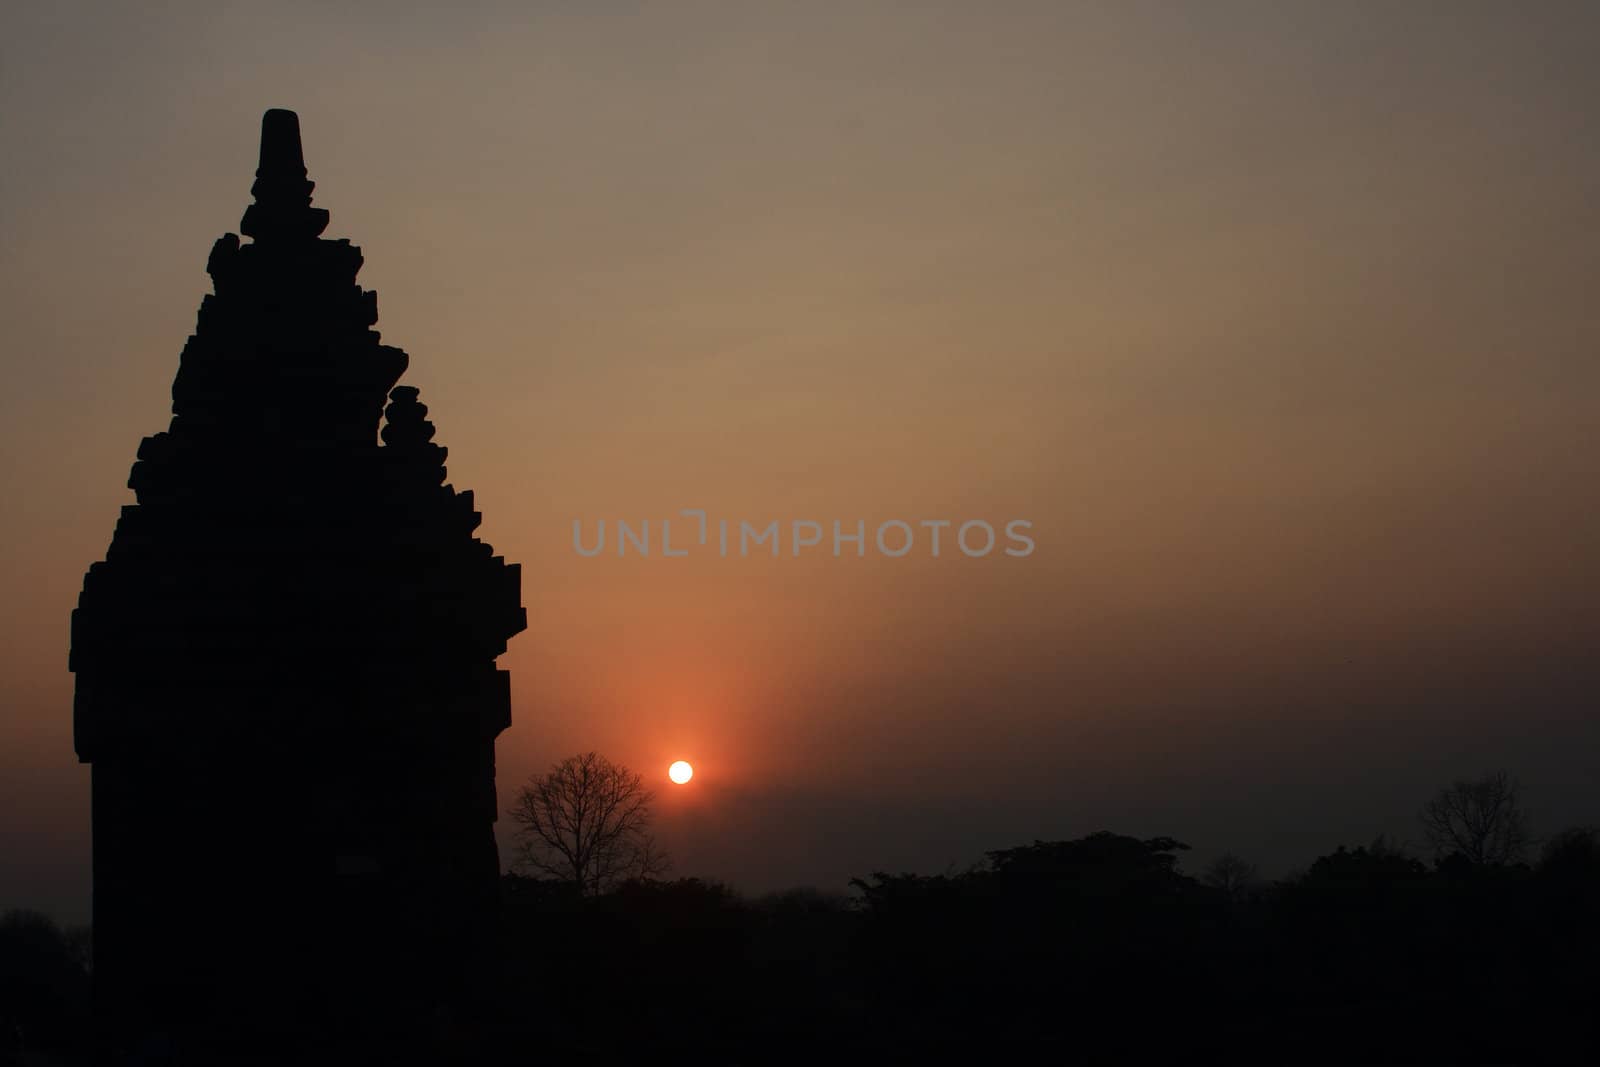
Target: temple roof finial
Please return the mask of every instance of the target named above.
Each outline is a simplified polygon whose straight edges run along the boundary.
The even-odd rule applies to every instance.
[[[306,174],[297,113],[292,110],[273,108],[263,114],[257,178],[292,174],[302,180]]]
[[[288,109],[272,108],[263,113],[259,161],[252,192],[256,202],[247,209],[241,223],[241,231],[259,241],[317,237],[328,224],[328,211],[310,207],[313,182],[307,181],[297,113]]]

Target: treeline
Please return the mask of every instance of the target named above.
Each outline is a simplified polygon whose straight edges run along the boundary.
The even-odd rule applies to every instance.
[[[1428,862],[1383,840],[1326,854],[1292,877],[1263,882],[1240,860],[1221,860],[1196,877],[1181,870],[1183,843],[1105,833],[993,851],[973,869],[949,875],[874,874],[837,893],[805,889],[750,898],[701,879],[632,880],[604,893],[582,893],[573,883],[508,875],[503,879],[501,937],[470,997],[431,1016],[402,1020],[396,1040],[423,1062],[639,1063],[649,1060],[734,1064],[798,1062],[1019,1062],[1580,1063],[1600,1061],[1594,1017],[1600,974],[1600,833],[1581,828],[1556,835],[1520,859],[1452,851]],[[10,912],[0,918],[0,1063],[85,1063],[92,955],[86,934],[67,934],[36,913]]]
[[[92,956],[88,929],[64,930],[46,915],[30,910],[14,909],[0,913],[0,1067],[26,1063],[83,1062],[90,1050],[90,977]]]
[[[1533,863],[1475,863],[1458,853],[1429,864],[1384,841],[1323,856],[1297,875],[1274,883],[1251,882],[1223,863],[1204,882],[1179,870],[1180,842],[1105,833],[990,852],[981,866],[956,875],[877,874],[854,883],[852,896],[799,891],[752,899],[695,879],[629,883],[604,896],[583,898],[559,883],[507,877],[501,1044],[541,1048],[557,1062],[692,1056],[709,1063],[942,1060],[955,1053],[1006,1063],[1044,1051],[1052,1062],[1597,1062],[1600,1036],[1593,1023],[1600,971],[1600,835],[1575,829],[1552,839]]]

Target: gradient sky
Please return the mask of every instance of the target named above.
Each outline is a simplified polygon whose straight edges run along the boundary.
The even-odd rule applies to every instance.
[[[1502,765],[1524,779],[1539,830],[1600,820],[1600,507],[1600,323],[1598,11],[1592,4],[516,4],[399,12],[383,4],[13,5],[0,14],[0,501],[0,686],[0,904],[88,915],[88,774],[72,755],[67,622],[88,564],[105,553],[139,439],[168,425],[171,379],[203,293],[207,252],[247,206],[263,109],[297,109],[317,203],[364,252],[385,341],[406,348],[457,487],[475,489],[486,541],[522,566],[530,626],[499,662],[513,672],[514,726],[499,740],[500,797],[558,757],[594,747],[660,781],[662,834],[679,870],[760,888],[843,882],[876,868],[938,871],[995,848],[1106,829],[1187,839],[1198,862],[1231,848],[1276,873],[1382,831],[1417,840],[1413,812],[1441,781]],[[731,520],[1031,519],[1038,548],[1030,558],[579,558],[571,521],[658,520],[694,506]],[[694,784],[673,791],[664,770],[677,757],[696,763]]]

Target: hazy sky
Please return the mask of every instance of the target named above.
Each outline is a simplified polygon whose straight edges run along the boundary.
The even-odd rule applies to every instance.
[[[1382,831],[1417,839],[1411,813],[1440,781],[1502,765],[1525,780],[1540,830],[1600,819],[1600,507],[1600,321],[1598,8],[1590,4],[516,4],[401,10],[382,4],[6,5],[0,19],[1,534],[0,901],[83,918],[88,897],[87,773],[72,755],[68,622],[86,568],[108,545],[139,439],[166,427],[177,357],[208,285],[206,254],[248,204],[262,110],[297,109],[317,203],[364,252],[385,341],[406,348],[457,487],[475,489],[486,541],[522,567],[530,625],[500,661],[513,672],[514,726],[499,740],[500,796],[559,756],[594,747],[660,780],[663,836],[682,873],[728,878],[749,889],[805,882],[834,886],[874,868],[938,870],[998,847],[1104,829],[1188,839],[1198,859],[1232,848],[1274,873]],[[571,522],[661,519],[693,507],[733,521],[1031,520],[1032,556],[854,558],[578,557]],[[694,785],[674,792],[664,770],[677,757],[697,764]]]

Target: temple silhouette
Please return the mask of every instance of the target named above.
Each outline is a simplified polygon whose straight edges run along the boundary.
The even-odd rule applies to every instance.
[[[395,385],[409,363],[403,350],[379,342],[376,295],[355,283],[363,255],[347,240],[322,239],[329,212],[312,206],[296,113],[273,109],[263,116],[259,167],[239,230],[216,241],[206,266],[213,282],[180,358],[169,428],[141,441],[129,481],[138,503],[124,507],[105,559],[90,566],[72,623],[76,753],[92,770],[96,1009],[108,1042],[122,1049],[167,1040],[220,1062],[231,1045],[332,1049],[335,1036],[394,1031],[398,1021],[458,1010],[481,980],[498,897],[494,738],[510,724],[509,676],[494,661],[526,623],[518,570],[477,537],[473,494],[446,485],[445,455],[415,388]]]

